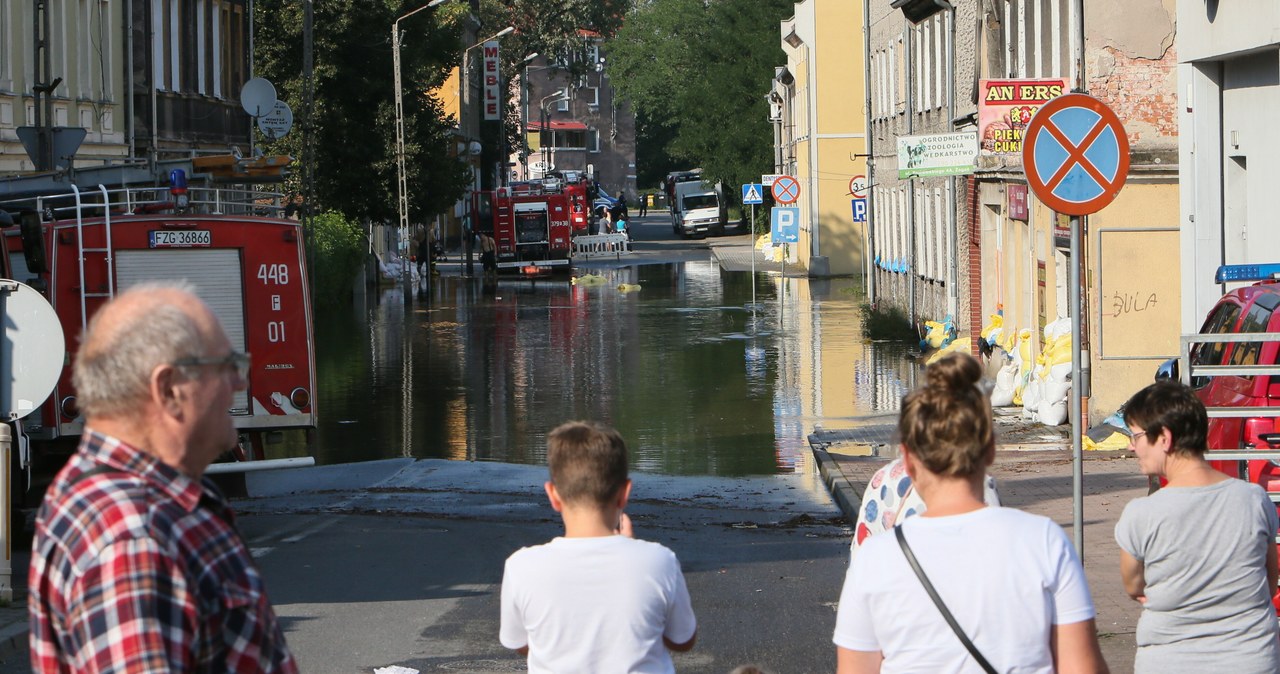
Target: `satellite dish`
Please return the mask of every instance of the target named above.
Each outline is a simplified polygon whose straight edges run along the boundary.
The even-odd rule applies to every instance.
[[[285,136],[291,129],[293,122],[293,114],[291,108],[286,102],[277,100],[269,113],[257,118],[257,124],[262,133],[272,140]]]
[[[65,359],[65,342],[61,325],[54,310],[42,295],[28,286],[16,281],[0,280],[0,320],[3,324],[4,333],[0,341],[0,420],[8,421],[21,418],[37,410],[52,392],[61,374]]]
[[[277,95],[274,85],[266,79],[256,77],[247,81],[242,88],[240,95],[240,99],[243,109],[250,115],[256,118],[261,117],[271,111],[277,100]]]

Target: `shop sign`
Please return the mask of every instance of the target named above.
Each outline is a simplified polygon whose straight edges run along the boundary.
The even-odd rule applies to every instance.
[[[899,136],[897,140],[898,166],[898,178],[903,179],[918,177],[962,175],[972,174],[977,153],[977,135],[972,132],[951,133],[916,136]]]
[[[1068,81],[1064,79],[1011,79],[1001,80],[981,79],[978,116],[980,151],[983,155],[1014,155],[1022,153],[1022,139],[1026,127],[1040,106],[1052,99],[1069,91]]]

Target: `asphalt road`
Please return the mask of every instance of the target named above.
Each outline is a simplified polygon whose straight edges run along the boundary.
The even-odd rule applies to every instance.
[[[281,493],[241,502],[242,528],[267,578],[270,593],[304,672],[369,672],[378,667],[398,665],[422,671],[510,672],[524,670],[523,660],[498,644],[498,596],[504,559],[519,547],[543,542],[559,533],[559,522],[539,490],[546,470],[536,467],[439,461],[377,462],[386,472],[357,478],[367,486],[334,488],[322,479],[312,482],[313,494]],[[831,671],[835,654],[830,642],[835,606],[847,561],[848,531],[826,493],[813,489],[811,476],[728,479],[690,478],[638,475],[631,513],[638,536],[670,546],[681,560],[699,620],[699,645],[690,653],[675,658],[680,672],[728,672],[740,664],[755,663],[775,672]],[[335,480],[349,479],[329,470]]]
[[[251,475],[251,498],[237,500],[238,524],[266,577],[268,590],[303,672],[325,673],[371,672],[395,664],[424,672],[523,672],[524,661],[497,642],[501,575],[505,557],[522,546],[544,542],[560,533],[559,519],[541,494],[546,468],[505,464],[400,459]],[[693,651],[675,657],[680,672],[725,674],[740,664],[753,663],[772,672],[818,672],[834,670],[834,612],[848,558],[848,529],[823,486],[810,474],[747,478],[683,478],[639,474],[628,509],[638,536],[671,547],[681,560],[699,622],[699,640]],[[31,671],[21,657],[0,663],[0,674]]]

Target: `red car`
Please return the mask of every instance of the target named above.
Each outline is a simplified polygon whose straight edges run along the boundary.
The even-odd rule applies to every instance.
[[[1200,376],[1197,366],[1275,366],[1280,360],[1280,340],[1273,336],[1255,341],[1207,341],[1192,343],[1189,354],[1190,377],[1184,377],[1210,412],[1207,441],[1210,450],[1280,451],[1280,430],[1277,426],[1277,417],[1280,413],[1280,375],[1225,370]],[[1214,277],[1217,283],[1251,281],[1255,284],[1230,290],[1215,304],[1199,331],[1200,335],[1280,333],[1280,264],[1223,265]],[[1280,497],[1280,455],[1247,461],[1247,476],[1240,476],[1241,461],[1210,461],[1214,467],[1229,475],[1248,478],[1273,494],[1273,501]],[[1177,378],[1176,359],[1163,365],[1156,378]],[[1259,408],[1255,411],[1232,416],[1233,411],[1220,408]],[[1280,612],[1280,594],[1273,600]]]

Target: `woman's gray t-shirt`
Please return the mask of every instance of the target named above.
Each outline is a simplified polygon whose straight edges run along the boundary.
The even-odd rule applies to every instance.
[[[1267,588],[1266,563],[1267,548],[1274,545],[1278,526],[1276,509],[1260,486],[1236,478],[1206,486],[1166,488],[1128,503],[1116,527],[1115,537],[1119,546],[1144,564],[1146,603],[1137,627],[1137,670],[1169,673],[1197,671],[1280,672],[1280,638],[1271,598],[1276,588]]]

